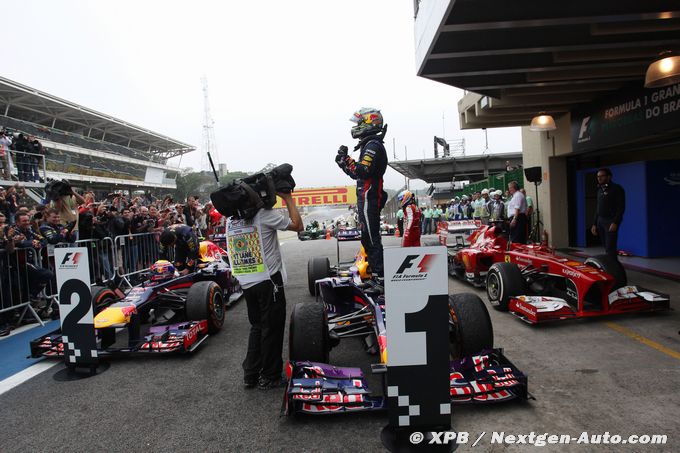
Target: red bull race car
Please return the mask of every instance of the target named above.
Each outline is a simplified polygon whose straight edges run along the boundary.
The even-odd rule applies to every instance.
[[[379,361],[371,366],[372,373],[385,376],[387,361],[385,298],[380,288],[362,279],[355,266],[347,270],[336,268],[335,275],[316,280],[314,289],[318,294],[317,302],[305,302],[295,305],[290,317],[289,336],[290,361],[287,366],[288,385],[285,392],[284,413],[289,415],[300,414],[321,414],[383,410],[387,407],[384,378],[382,394],[374,394],[369,388],[363,371],[358,368],[334,366],[328,363],[330,350],[344,338],[361,338],[365,351],[378,357]],[[450,398],[453,403],[481,403],[500,402],[528,398],[527,377],[504,354],[502,350],[493,348],[493,331],[489,315],[483,302],[474,294],[449,295]],[[312,258],[308,267],[311,272],[325,267],[331,273],[327,258]]]
[[[502,223],[480,226],[468,239],[471,245],[449,255],[449,272],[478,286],[486,286],[488,298],[493,307],[502,311],[508,311],[530,324],[559,320],[643,311],[668,310],[670,301],[668,296],[636,285],[629,285],[625,270],[618,259],[605,255],[591,257],[582,262],[557,255],[550,247],[543,245],[529,245],[509,243]]]
[[[156,354],[192,352],[210,335],[221,331],[225,317],[225,307],[234,303],[242,296],[243,292],[238,282],[232,275],[225,251],[208,240],[200,243],[200,263],[195,271],[179,276],[171,262],[159,260],[153,265],[144,282],[125,291],[115,287],[93,286],[91,292],[95,316],[94,325],[97,337],[97,353],[99,357],[121,354]],[[30,342],[31,357],[63,357],[64,352],[61,331],[57,330]]]

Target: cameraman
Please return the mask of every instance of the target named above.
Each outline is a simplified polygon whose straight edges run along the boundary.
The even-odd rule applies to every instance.
[[[227,222],[227,238],[229,258],[234,273],[244,290],[248,312],[248,318],[251,325],[246,356],[243,362],[245,388],[257,387],[263,390],[278,387],[283,384],[281,374],[283,369],[282,352],[286,313],[286,304],[284,286],[286,276],[279,247],[277,230],[301,232],[304,226],[300,214],[290,193],[276,193],[285,202],[290,219],[271,209],[260,208],[252,219],[238,219],[231,216]],[[245,249],[236,251],[233,245],[237,242],[248,244]]]

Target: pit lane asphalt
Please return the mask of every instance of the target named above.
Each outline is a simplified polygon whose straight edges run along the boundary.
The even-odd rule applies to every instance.
[[[0,396],[0,452],[67,451],[383,451],[378,434],[386,422],[386,414],[377,413],[291,418],[279,417],[283,391],[242,390],[241,362],[245,353],[248,324],[244,299],[228,312],[224,330],[208,340],[192,356],[114,359],[109,370],[95,377],[73,382],[58,382],[52,379],[60,364]],[[551,446],[549,451],[679,451],[680,433],[676,412],[680,404],[680,361],[611,329],[606,322],[613,322],[676,351],[680,351],[680,315],[676,312],[573,321],[531,328],[508,314],[489,309],[495,330],[495,342],[518,367],[529,375],[529,387],[536,401],[489,406],[454,406],[452,418],[454,429],[470,432],[471,442],[457,451],[467,451],[481,431],[488,434],[473,451],[527,451],[527,446],[490,445],[490,431],[519,434],[540,433],[580,435],[584,430],[592,434],[668,434],[666,446]],[[289,314],[294,303],[313,300],[307,293],[306,262],[309,256],[327,255],[335,262],[335,240],[299,241],[287,234],[281,245],[289,276],[286,292]],[[330,353],[332,363],[343,366],[361,366],[367,373],[374,358],[363,352],[360,345],[348,339]],[[680,284],[635,272],[628,272],[630,282],[671,294],[673,307],[680,305]],[[485,293],[450,278],[450,292],[474,292],[486,299]],[[355,242],[340,244],[343,261],[351,258],[359,244]],[[369,376],[369,383],[375,391],[380,391],[379,379]],[[397,239],[385,238],[386,245],[397,245]]]

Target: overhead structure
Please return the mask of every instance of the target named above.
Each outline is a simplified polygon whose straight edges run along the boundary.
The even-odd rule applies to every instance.
[[[420,179],[428,183],[450,182],[454,179],[475,181],[486,178],[490,175],[507,171],[508,167],[516,168],[522,164],[522,152],[508,153],[489,154],[460,157],[436,158],[389,162],[389,166],[410,179]]]
[[[647,68],[663,52],[680,48],[680,2],[665,0],[626,1],[614,0],[551,2],[489,0],[458,0],[445,2],[421,2],[416,19],[416,58],[418,75],[469,91],[459,104],[460,124],[463,129],[528,125],[540,111],[556,118],[577,106],[644,80]]]
[[[134,150],[139,157],[153,158],[157,161],[163,161],[195,150],[194,146],[182,142],[114,117],[57,97],[0,76],[0,115],[27,122],[43,127],[47,130],[53,129],[86,139],[100,141]]]

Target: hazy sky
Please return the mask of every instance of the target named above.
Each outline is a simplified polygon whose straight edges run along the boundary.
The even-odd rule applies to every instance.
[[[403,159],[406,145],[409,159],[433,157],[432,138],[444,134],[447,140],[465,138],[468,154],[480,153],[484,148],[483,130],[459,131],[456,105],[463,91],[415,76],[413,9],[412,0],[281,1],[277,0],[205,1],[104,1],[4,0],[3,9],[8,15],[2,24],[5,41],[1,66],[5,77],[197,146],[200,150],[182,157],[181,167],[201,167],[203,100],[200,78],[207,75],[219,157],[232,170],[254,171],[269,163],[291,162],[298,187],[349,184],[349,180],[335,165],[333,160],[339,144],[353,145],[348,118],[361,106],[380,107],[389,126],[386,144],[389,156],[393,160],[392,138],[396,139],[396,157]],[[519,128],[488,130],[489,152],[520,151],[521,145]],[[403,176],[388,168],[385,186],[397,189],[403,182]]]

